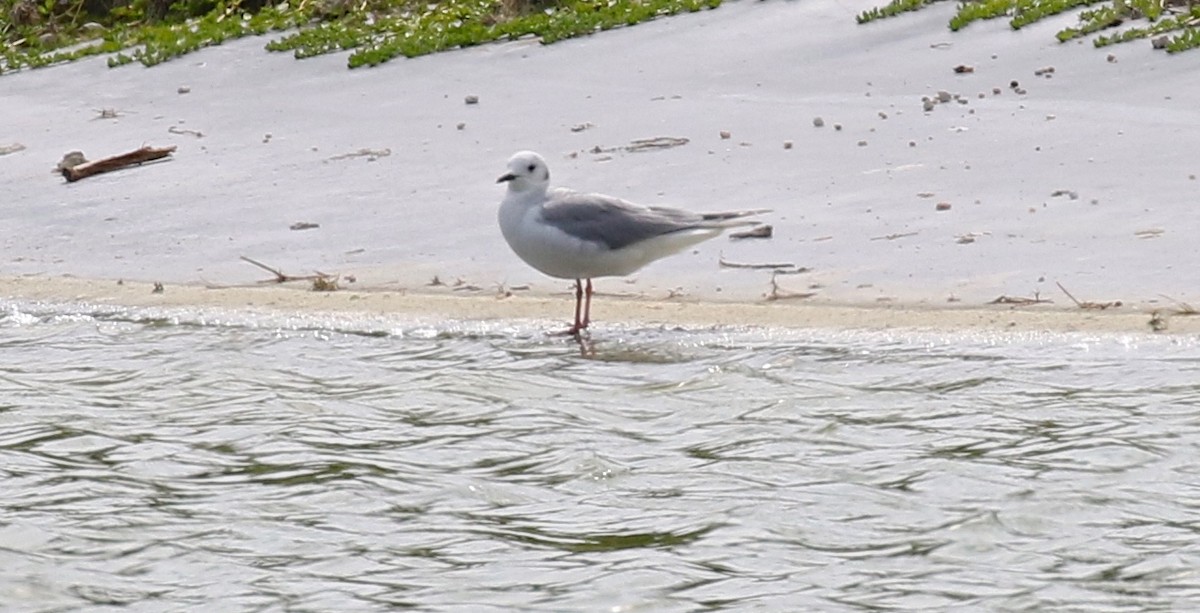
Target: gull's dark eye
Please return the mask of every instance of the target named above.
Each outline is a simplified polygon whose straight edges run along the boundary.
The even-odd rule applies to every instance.
[[[531,163],[528,167],[528,171],[531,173],[535,171],[536,167],[536,164]]]

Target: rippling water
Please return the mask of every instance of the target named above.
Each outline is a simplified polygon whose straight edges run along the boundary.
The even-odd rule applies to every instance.
[[[970,610],[1187,610],[1200,596],[1200,345],[1190,337],[1012,335],[600,327],[589,356],[565,340],[542,337],[533,324],[416,323],[300,317],[110,311],[0,303],[0,609],[27,611],[107,610],[348,611],[407,606],[427,611]]]

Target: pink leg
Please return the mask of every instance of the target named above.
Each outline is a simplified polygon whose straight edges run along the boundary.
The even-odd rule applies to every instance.
[[[593,288],[591,279],[587,279],[585,296],[586,300],[583,313],[583,319],[581,323],[581,329],[585,329],[589,326],[590,320],[590,305],[593,292]]]
[[[581,322],[582,309],[584,294],[583,285],[580,279],[577,279],[575,295],[576,299],[574,322],[570,328],[559,333],[565,335],[571,335],[578,336],[580,331],[586,328],[586,322]]]
[[[586,323],[581,323],[581,310],[584,294],[583,286],[580,279],[576,279],[576,289],[575,294],[576,300],[574,322],[570,330],[569,334],[577,334],[578,332],[586,327]]]

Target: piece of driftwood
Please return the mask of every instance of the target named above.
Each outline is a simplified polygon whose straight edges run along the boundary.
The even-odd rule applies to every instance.
[[[170,156],[176,150],[176,146],[172,146],[159,148],[147,146],[143,146],[137,150],[114,156],[71,166],[65,166],[61,168],[61,172],[68,182],[74,182],[94,175],[121,169]]]

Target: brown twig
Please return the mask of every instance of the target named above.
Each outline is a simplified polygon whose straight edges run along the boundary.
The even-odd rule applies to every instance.
[[[1006,295],[1002,295],[987,304],[1007,304],[1021,306],[1029,305],[1033,304],[1052,303],[1053,301],[1049,299],[1042,299],[1036,291],[1033,298],[1019,297],[1011,297]]]
[[[1113,307],[1118,307],[1122,306],[1122,301],[1113,301],[1102,303],[1087,301],[1082,302],[1076,299],[1061,283],[1056,281],[1057,287],[1075,303],[1077,307],[1082,309],[1103,310]]]
[[[109,172],[159,159],[168,157],[176,150],[176,146],[157,148],[148,146],[144,146],[134,151],[102,159],[62,168],[61,172],[68,182],[74,182],[98,174]]]
[[[1178,306],[1172,314],[1186,316],[1200,315],[1200,312],[1189,304],[1178,300],[1164,294],[1158,294],[1161,296],[1169,300]]]
[[[794,269],[798,271],[807,271],[810,269],[804,268],[797,268],[793,263],[743,263],[733,262],[726,260],[722,253],[719,257],[719,266],[726,268],[753,269]]]
[[[317,271],[317,274],[311,275],[298,276],[288,275],[277,269],[257,261],[245,256],[240,256],[240,259],[269,272],[273,274],[275,278],[270,280],[260,281],[260,283],[283,283],[295,281],[320,281],[329,282],[330,278],[334,279],[333,284],[336,285],[336,277]],[[314,289],[317,284],[314,283]]]
[[[868,239],[872,241],[883,240],[895,240],[901,238],[909,237],[918,235],[920,233],[915,231],[914,232],[898,233],[879,236]]]
[[[773,301],[787,299],[806,299],[816,295],[816,292],[795,292],[781,289],[777,281],[778,272],[773,272],[770,279],[771,291],[764,297],[768,301]]]
[[[754,226],[754,227],[748,230],[730,233],[729,238],[736,240],[755,238],[771,238],[773,234],[773,227],[768,224]]]

